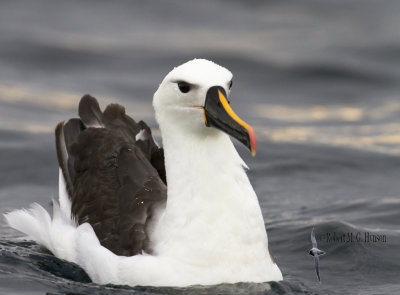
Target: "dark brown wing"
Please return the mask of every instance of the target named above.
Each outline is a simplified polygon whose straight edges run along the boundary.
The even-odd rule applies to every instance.
[[[86,94],[81,100],[79,107],[80,119],[71,119],[65,124],[60,122],[56,129],[56,145],[59,164],[66,182],[68,191],[72,204],[72,212],[79,224],[86,222],[90,223],[94,229],[102,245],[118,255],[131,256],[143,252],[151,253],[151,245],[148,232],[149,226],[154,219],[156,211],[164,207],[166,199],[166,183],[163,150],[156,145],[152,137],[150,128],[142,121],[138,123],[125,114],[125,110],[122,106],[115,104],[109,105],[103,113],[100,108],[96,99]],[[136,140],[136,136],[140,131],[142,140]]]

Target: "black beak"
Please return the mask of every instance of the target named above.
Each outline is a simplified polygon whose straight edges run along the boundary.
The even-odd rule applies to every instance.
[[[207,93],[204,107],[206,126],[210,127],[214,127],[226,133],[235,138],[248,147],[254,157],[256,151],[256,137],[252,127],[239,118],[234,112],[230,106],[228,101],[226,98],[226,93],[223,87],[218,86],[214,86],[209,89]]]

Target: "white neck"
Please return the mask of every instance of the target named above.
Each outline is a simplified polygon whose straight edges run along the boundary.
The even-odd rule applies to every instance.
[[[243,167],[244,163],[233,146],[229,136],[213,128],[203,128],[203,135],[196,132],[187,132],[166,120],[160,123],[163,140],[168,188],[168,197],[166,209],[157,227],[154,235],[155,249],[159,255],[163,255],[184,261],[190,264],[211,267],[228,263],[239,267],[253,263],[263,261],[268,264],[272,264],[268,251],[268,243],[263,219],[257,198]]]

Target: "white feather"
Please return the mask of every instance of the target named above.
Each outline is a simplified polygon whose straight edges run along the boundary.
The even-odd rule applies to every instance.
[[[141,141],[149,140],[147,139],[149,139],[149,135],[145,129],[141,129],[138,134],[137,133],[135,137],[136,141],[142,140]]]
[[[71,219],[71,203],[66,189],[66,185],[62,172],[61,167],[59,170],[59,200],[60,208],[62,213],[67,219]]]

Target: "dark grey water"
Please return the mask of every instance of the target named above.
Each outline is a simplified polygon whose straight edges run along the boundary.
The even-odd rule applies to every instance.
[[[171,288],[104,286],[93,284],[79,267],[58,259],[34,243],[20,240],[20,234],[6,227],[3,218],[0,224],[0,294],[330,294],[400,294],[400,94],[400,2],[348,0],[204,1],[190,2],[176,1],[12,1],[2,0],[0,4],[0,185],[1,213],[37,202],[50,209],[50,200],[57,195],[57,166],[52,132],[56,123],[75,115],[78,100],[85,92],[97,96],[103,105],[112,102],[123,103],[134,118],[143,119],[156,129],[151,106],[152,95],[165,74],[173,67],[195,57],[208,58],[229,68],[235,75],[231,101],[236,111],[247,121],[255,126],[259,143],[257,156],[253,159],[242,146],[237,147],[251,169],[249,174],[261,204],[273,254],[284,275],[284,281],[279,283],[222,285],[209,287]],[[309,252],[310,245],[309,234],[315,225],[319,247],[328,253],[319,260],[322,284],[318,284]],[[367,234],[385,237],[384,241],[366,241]]]

